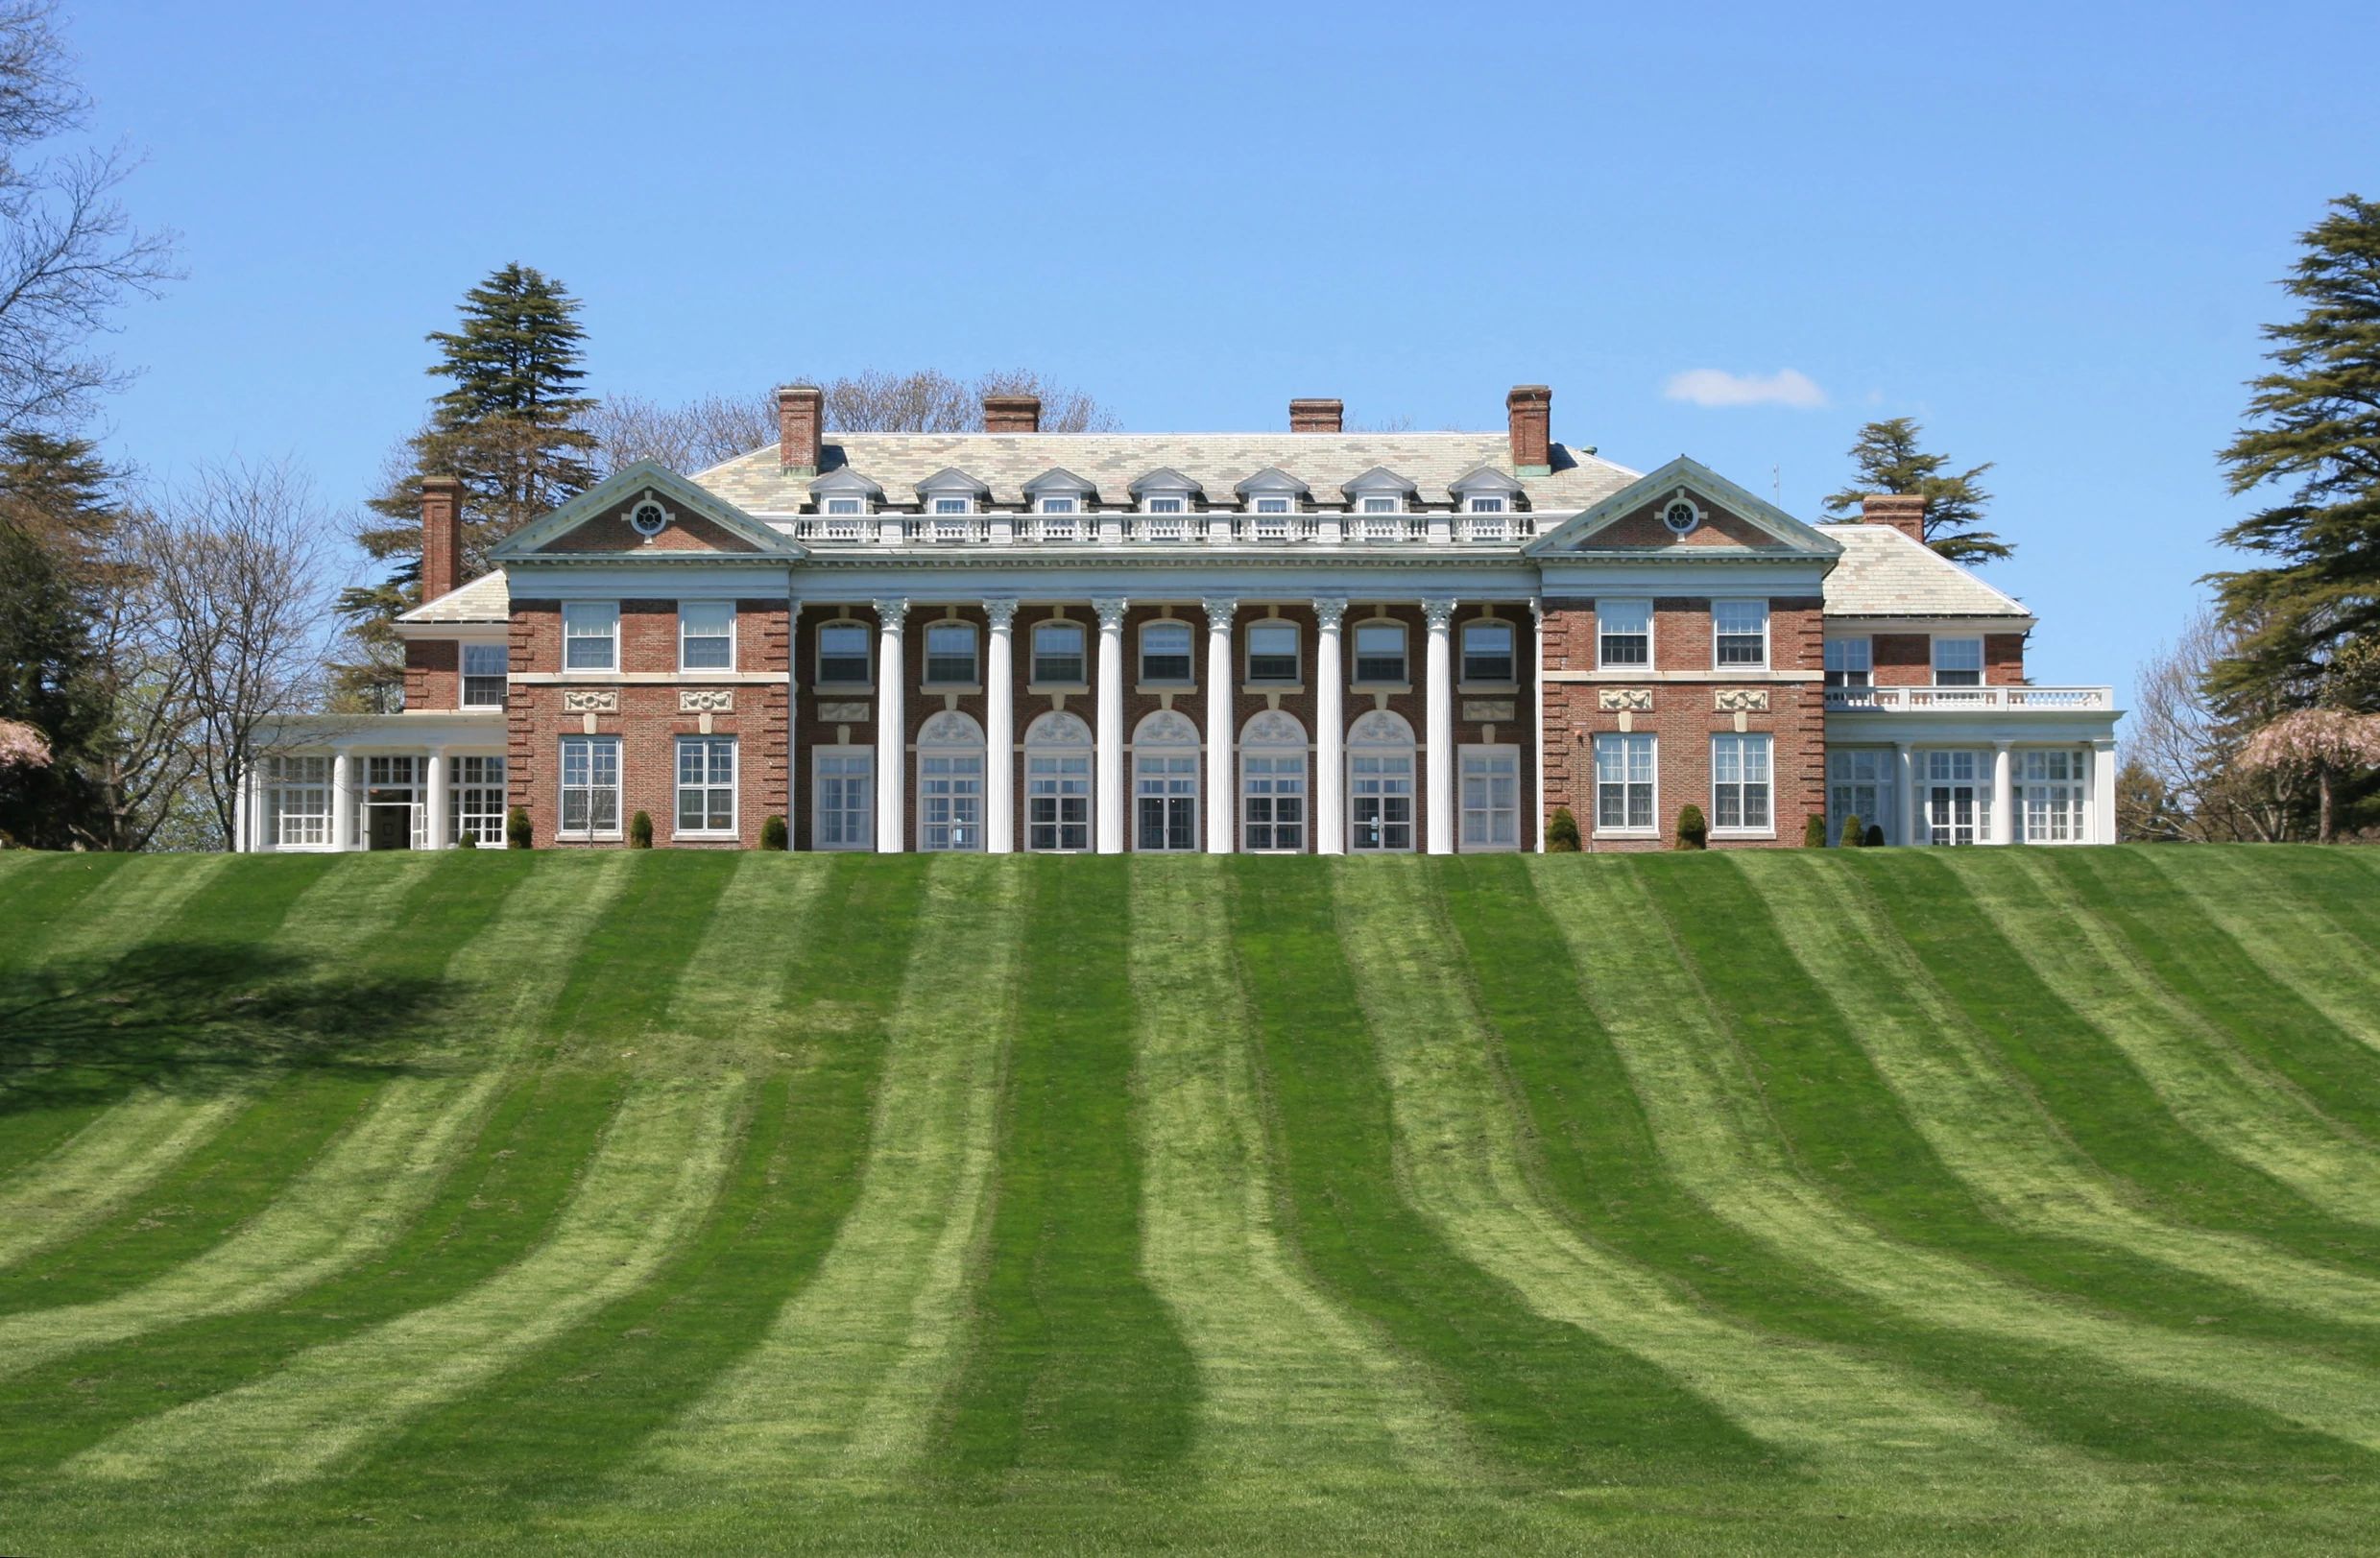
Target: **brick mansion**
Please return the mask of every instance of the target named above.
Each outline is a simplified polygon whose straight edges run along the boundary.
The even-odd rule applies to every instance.
[[[1861,522],[1808,524],[1685,457],[1643,474],[1552,439],[1549,390],[1514,388],[1503,429],[1480,433],[1344,432],[1338,400],[1291,400],[1286,431],[1228,434],[1044,434],[1030,396],[987,396],[981,434],[828,433],[816,388],[779,391],[780,441],[690,477],[637,464],[500,542],[484,576],[461,577],[460,485],[432,479],[423,490],[422,604],[397,621],[407,659],[402,712],[286,721],[247,776],[237,830],[244,851],[317,851],[499,845],[517,808],[541,847],[618,847],[641,811],[659,847],[756,847],[773,816],[802,851],[1450,852],[1541,850],[1554,810],[1569,808],[1587,851],[1663,849],[1691,803],[1719,848],[1799,845],[1809,817],[1876,825],[1894,845],[2111,843],[2117,711],[2108,686],[2036,686],[2025,674],[2032,617],[2020,603],[1923,546],[1920,499],[1871,497]]]

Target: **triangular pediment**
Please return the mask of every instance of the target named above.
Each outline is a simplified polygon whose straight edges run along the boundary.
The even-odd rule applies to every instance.
[[[1818,530],[1682,455],[1589,508],[1525,548],[1525,556],[1543,557],[1573,555],[1628,557],[1714,555],[1831,557],[1840,555],[1840,544]]]
[[[499,542],[491,555],[494,563],[632,556],[640,561],[698,561],[707,557],[798,559],[805,550],[776,531],[675,472],[651,461],[631,465]]]

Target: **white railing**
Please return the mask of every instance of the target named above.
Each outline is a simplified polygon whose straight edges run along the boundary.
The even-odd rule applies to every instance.
[[[1838,686],[1825,688],[1825,707],[1828,712],[1961,713],[2000,711],[2072,711],[2109,710],[2114,707],[2113,687],[2012,685],[1978,686],[1887,685],[1884,686]]]
[[[1211,539],[1211,526],[1220,517],[1233,543],[1279,544],[1339,541],[1352,545],[1426,543],[1435,538],[1460,545],[1519,545],[1541,533],[1536,515],[1520,513],[1494,515],[1400,513],[1395,515],[1194,513],[1168,515],[1119,514],[1112,511],[1074,515],[919,515],[874,514],[866,515],[805,515],[771,519],[774,527],[805,544],[868,544],[893,542],[915,545],[966,543],[1080,544],[1110,538],[1129,543],[1164,545],[1204,544]]]

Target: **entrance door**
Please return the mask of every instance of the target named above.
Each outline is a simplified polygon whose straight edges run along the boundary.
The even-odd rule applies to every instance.
[[[1923,804],[1931,844],[1941,846],[1978,844],[1987,827],[1988,793],[1982,784],[1983,762],[1976,752],[1935,752],[1926,753],[1927,767]]]
[[[413,842],[413,805],[376,803],[369,806],[368,848],[373,851],[411,849]]]

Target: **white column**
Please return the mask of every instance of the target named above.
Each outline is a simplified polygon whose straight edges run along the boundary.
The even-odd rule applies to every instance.
[[[2111,844],[2118,842],[2117,820],[2117,779],[2116,743],[2110,740],[2093,742],[2089,799],[2090,810],[2087,843]]]
[[[239,770],[235,781],[233,826],[228,845],[231,853],[251,852],[257,761],[252,756]]]
[[[1993,757],[1991,803],[1992,810],[1988,840],[1991,845],[2009,845],[2014,838],[2012,755],[2008,742],[1996,742]]]
[[[1914,846],[1925,845],[1928,841],[1919,804],[1922,789],[1918,774],[1918,755],[1908,742],[1900,742],[1895,745],[1900,769],[1902,812],[1901,831],[1904,844]]]
[[[1454,762],[1453,729],[1451,624],[1456,603],[1451,597],[1427,597],[1422,602],[1428,629],[1426,674],[1427,853],[1447,854],[1454,852]]]
[[[1529,603],[1531,617],[1530,652],[1531,656],[1529,674],[1521,679],[1522,692],[1531,700],[1534,756],[1532,766],[1535,842],[1536,852],[1547,852],[1546,827],[1547,819],[1545,764],[1545,706],[1542,682],[1543,662],[1544,604],[1542,598],[1532,598]]]
[[[1014,800],[1015,752],[1013,666],[1013,623],[1018,604],[1014,599],[998,598],[984,601],[989,626],[985,657],[986,708],[985,837],[987,853],[1001,854],[1013,852],[1015,836]]]
[[[1206,846],[1209,853],[1226,854],[1234,851],[1236,836],[1233,762],[1235,739],[1232,630],[1238,602],[1233,597],[1205,597],[1202,602],[1209,625],[1206,677]]]
[[[432,850],[446,849],[448,802],[447,774],[448,757],[444,748],[432,748],[427,755],[425,782],[427,790],[425,800],[427,815],[427,847]]]
[[[1101,597],[1093,601],[1099,627],[1095,692],[1094,829],[1097,853],[1123,853],[1125,839],[1125,807],[1123,706],[1123,619],[1128,603],[1123,597]]]
[[[341,851],[351,851],[355,846],[355,799],[353,783],[353,758],[343,747],[335,752],[332,766],[331,803],[333,808],[331,837],[332,849]]]
[[[1311,790],[1315,799],[1314,834],[1316,853],[1341,855],[1346,850],[1344,737],[1345,731],[1342,624],[1347,603],[1342,597],[1317,598],[1314,603],[1319,628],[1315,673],[1316,706],[1315,757]]]
[[[784,819],[788,850],[792,849],[796,828],[801,782],[798,691],[799,635],[803,602],[789,595],[786,679],[786,730],[784,804]]]
[[[879,598],[874,604],[879,619],[877,707],[876,710],[877,731],[876,786],[877,852],[902,852],[905,848],[905,709],[903,697],[905,681],[904,624],[909,602],[904,598]]]

